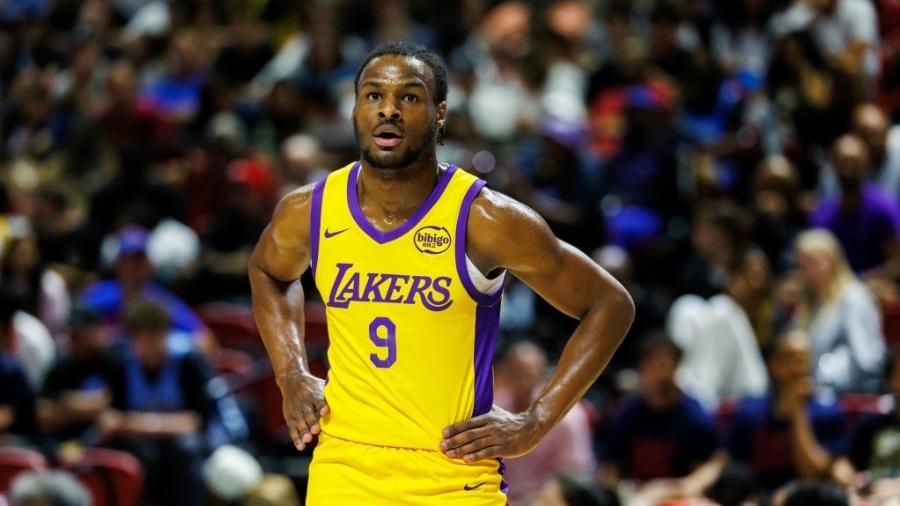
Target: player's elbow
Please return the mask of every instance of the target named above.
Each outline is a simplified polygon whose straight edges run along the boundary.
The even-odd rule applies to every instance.
[[[634,300],[628,291],[622,285],[618,284],[609,292],[611,292],[607,297],[606,304],[610,307],[612,312],[621,318],[623,325],[628,329],[634,321],[636,310]]]

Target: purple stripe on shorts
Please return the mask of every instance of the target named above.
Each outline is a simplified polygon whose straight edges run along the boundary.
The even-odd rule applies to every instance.
[[[386,243],[402,236],[414,227],[436,203],[448,185],[457,167],[452,165],[442,171],[438,183],[418,210],[398,228],[388,231],[380,231],[371,224],[365,216],[360,208],[357,189],[357,184],[361,168],[361,162],[357,162],[352,168],[348,178],[347,197],[350,211],[357,225],[371,238],[380,244]]]
[[[500,302],[492,306],[478,305],[476,310],[474,364],[475,388],[475,397],[473,409],[473,417],[489,412],[492,408],[493,396],[493,385],[492,368],[494,349],[499,326]]]
[[[493,294],[486,294],[477,289],[469,275],[466,260],[466,245],[467,225],[469,213],[472,203],[486,184],[484,180],[478,180],[471,185],[465,196],[461,205],[458,217],[456,231],[455,261],[458,274],[467,292],[478,304],[490,306],[498,303],[501,297],[502,289]]]
[[[310,263],[312,270],[313,276],[315,276],[318,255],[321,223],[321,216],[324,187],[327,180],[326,178],[316,184],[313,191],[311,203],[310,240]]]

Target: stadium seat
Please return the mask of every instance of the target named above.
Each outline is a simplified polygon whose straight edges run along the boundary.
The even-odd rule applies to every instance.
[[[141,465],[137,459],[129,454],[121,451],[97,448],[84,448],[82,456],[76,461],[62,467],[73,474],[88,490],[93,500],[93,506],[136,506],[140,503],[144,479]]]
[[[196,308],[197,314],[214,334],[217,341],[224,347],[243,351],[254,357],[259,357],[264,355],[265,350],[257,329],[250,306],[231,303],[211,303]]]
[[[11,447],[0,447],[0,494],[8,491],[14,479],[19,473],[27,471],[41,471],[47,469],[47,463],[45,458],[39,453],[35,451],[27,449]]]
[[[224,375],[246,376],[252,373],[254,366],[253,358],[247,353],[239,350],[223,347],[215,350],[211,362],[212,367],[217,374]]]

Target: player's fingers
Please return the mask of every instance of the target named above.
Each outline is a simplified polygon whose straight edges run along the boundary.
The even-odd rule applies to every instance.
[[[309,443],[312,439],[310,432],[309,423],[308,425],[307,420],[302,411],[295,414],[292,418],[292,427],[297,433],[300,439],[304,444]]]
[[[320,416],[326,416],[330,414],[330,408],[326,403],[320,408],[319,413],[320,411]]]
[[[466,463],[472,463],[484,460],[500,457],[502,456],[502,448],[499,446],[491,446],[482,449],[470,454],[465,455],[463,459]]]
[[[489,436],[474,440],[458,448],[452,449],[446,452],[447,456],[453,458],[464,458],[465,456],[474,454],[486,448],[495,446],[496,442],[493,437],[489,437]]]
[[[448,427],[443,430],[443,435],[446,439],[452,437],[459,433],[485,425],[489,419],[487,415],[482,415],[477,417],[471,418],[457,423]]]
[[[305,446],[300,435],[296,429],[293,424],[289,423],[288,426],[290,437],[298,451],[302,451]]]
[[[318,412],[310,406],[306,406],[303,410],[303,418],[307,427],[307,433],[310,436],[307,442],[311,441],[313,435],[318,433]],[[305,441],[307,439],[304,437]]]
[[[449,438],[445,439],[441,442],[441,448],[444,450],[452,449],[460,447],[470,442],[487,436],[493,433],[490,427],[486,426],[476,428],[466,431]]]

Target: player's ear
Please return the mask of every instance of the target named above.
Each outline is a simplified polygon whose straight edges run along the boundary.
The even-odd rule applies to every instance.
[[[440,130],[444,129],[447,117],[447,101],[443,101],[438,103],[436,108],[437,116],[437,129]]]

